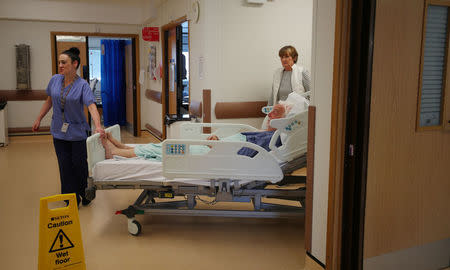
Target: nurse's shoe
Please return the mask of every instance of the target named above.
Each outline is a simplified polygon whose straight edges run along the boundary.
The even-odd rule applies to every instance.
[[[86,206],[90,204],[91,202],[92,201],[85,198],[82,198],[82,201],[81,202],[83,206]]]

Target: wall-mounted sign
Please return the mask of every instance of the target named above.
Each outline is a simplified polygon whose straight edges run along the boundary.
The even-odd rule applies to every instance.
[[[144,27],[142,30],[142,38],[146,41],[159,41],[159,28],[157,27]]]

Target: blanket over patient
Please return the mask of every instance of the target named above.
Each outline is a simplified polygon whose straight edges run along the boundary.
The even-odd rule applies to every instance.
[[[245,141],[253,143],[262,147],[268,151],[270,151],[269,146],[270,140],[275,131],[263,131],[261,132],[248,132],[238,133],[221,139],[222,141],[241,142],[245,142]],[[150,143],[148,144],[137,145],[134,149],[136,156],[155,161],[162,161],[162,143]],[[199,155],[206,154],[211,149],[205,145],[191,145],[189,149],[191,153],[195,155]],[[238,154],[247,156],[254,157],[258,152],[252,149],[244,147],[239,150]],[[279,137],[276,144],[277,147],[281,145],[281,141]]]

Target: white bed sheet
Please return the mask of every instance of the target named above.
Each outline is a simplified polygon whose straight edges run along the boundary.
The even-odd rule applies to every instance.
[[[159,183],[165,185],[171,182],[176,182],[194,185],[210,186],[210,180],[199,179],[181,178],[169,180],[162,176],[162,162],[153,161],[142,159],[127,159],[121,158],[119,159],[109,159],[96,163],[92,171],[92,175],[94,182],[105,181],[131,182],[136,181],[148,181],[154,183]],[[239,180],[241,185],[252,181]]]

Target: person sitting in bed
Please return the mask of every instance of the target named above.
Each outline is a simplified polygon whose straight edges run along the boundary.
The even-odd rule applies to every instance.
[[[113,138],[110,133],[107,133],[101,137],[102,144],[105,149],[105,159],[111,159],[115,156],[120,156],[128,158],[139,157],[156,161],[161,161],[162,157],[162,143],[153,144],[153,143],[138,145],[135,147],[125,145]],[[253,143],[262,147],[266,150],[270,152],[269,145],[270,141],[275,131],[276,130],[269,125],[267,130],[252,132],[244,132],[220,139],[224,141],[249,142]],[[276,104],[269,115],[269,119],[276,119],[284,117],[286,113],[285,105],[281,104]],[[192,145],[190,148],[191,153],[202,154],[209,152],[209,147],[204,145]],[[257,151],[244,147],[239,150],[238,154],[253,157],[257,154]],[[212,135],[207,138],[207,140],[220,140],[216,135]],[[281,141],[279,137],[276,146],[281,146]]]

